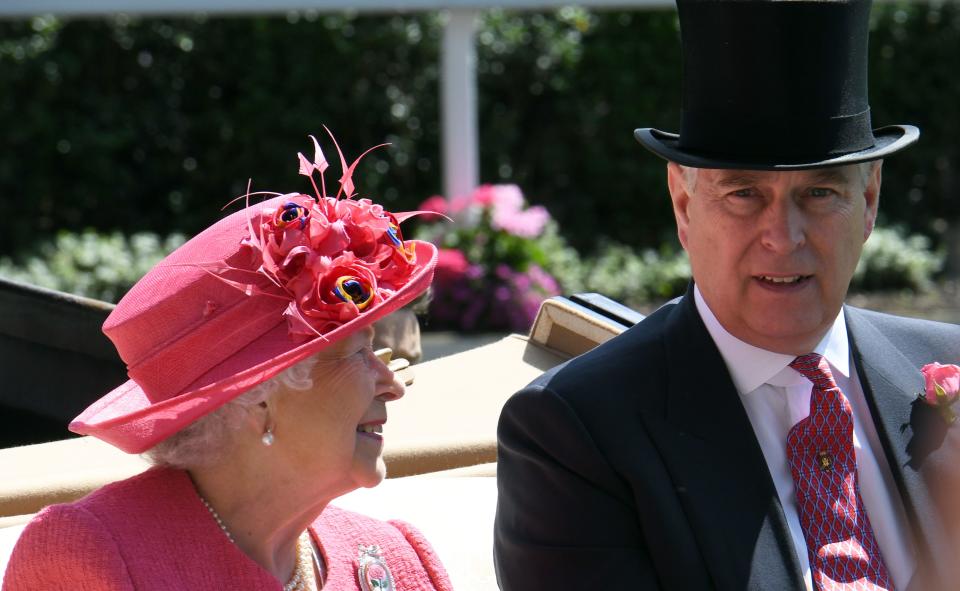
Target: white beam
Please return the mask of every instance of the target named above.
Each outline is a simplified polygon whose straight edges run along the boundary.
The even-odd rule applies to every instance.
[[[474,9],[452,9],[447,11],[448,19],[444,27],[441,54],[441,139],[444,193],[448,199],[469,194],[479,183],[479,163],[475,31],[479,13]]]

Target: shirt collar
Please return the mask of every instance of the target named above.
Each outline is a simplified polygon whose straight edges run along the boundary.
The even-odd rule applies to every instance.
[[[722,356],[739,394],[746,394],[771,381],[793,361],[794,356],[772,352],[754,346],[739,339],[731,334],[722,326],[705,301],[696,283],[694,293],[696,307],[709,333]],[[842,307],[830,329],[813,351],[825,357],[833,370],[849,378],[849,348],[843,310]]]

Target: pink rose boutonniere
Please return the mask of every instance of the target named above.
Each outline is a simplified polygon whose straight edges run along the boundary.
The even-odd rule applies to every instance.
[[[960,397],[960,367],[952,364],[945,365],[935,362],[920,368],[925,380],[925,392],[920,394],[920,399],[924,402],[937,410],[948,424],[953,423],[957,417],[956,413],[951,407]]]

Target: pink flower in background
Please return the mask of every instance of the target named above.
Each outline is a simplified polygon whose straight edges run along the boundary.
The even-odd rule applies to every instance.
[[[507,330],[524,333],[529,330],[543,300],[561,293],[557,281],[536,263],[551,260],[539,240],[550,220],[548,211],[542,206],[528,206],[519,186],[511,184],[485,184],[466,196],[456,196],[446,201],[439,197],[430,197],[418,209],[442,212],[449,216],[445,223],[428,226],[424,236],[441,246],[436,270],[428,324],[432,328],[454,328],[460,330]]]
[[[513,184],[504,184],[490,186],[491,200],[491,204],[494,209],[494,213],[500,212],[505,215],[521,211],[524,204],[524,198],[522,192],[518,186]]]
[[[474,192],[469,204],[490,209],[490,222],[493,229],[503,231],[523,238],[535,238],[542,232],[549,219],[549,214],[546,209],[541,206],[534,206],[524,210],[525,201],[521,189],[516,185],[510,184],[488,185],[479,186]]]
[[[472,203],[472,196],[456,196],[448,201],[448,214],[454,214],[459,213],[469,208]]]
[[[472,200],[474,204],[484,207],[494,205],[498,186],[496,185],[485,184],[477,188],[472,195]]]
[[[535,238],[541,234],[550,218],[549,214],[546,209],[541,206],[533,206],[526,210],[510,213],[500,210],[494,210],[491,225],[496,229],[502,230],[514,235],[526,238]]]
[[[536,284],[545,293],[552,296],[561,294],[560,286],[554,277],[537,265],[532,265],[527,274],[532,283]]]
[[[442,196],[436,195],[431,197],[430,197],[424,201],[419,205],[418,210],[423,211],[432,211],[441,214],[447,214],[448,205],[447,200]]]
[[[438,275],[465,275],[470,265],[466,257],[463,252],[457,249],[445,249],[441,248],[438,252],[438,260],[435,273]]]

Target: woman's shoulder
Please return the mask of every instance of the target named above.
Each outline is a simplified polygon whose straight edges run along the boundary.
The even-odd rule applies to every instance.
[[[133,516],[142,514],[138,510],[145,506],[151,508],[150,514],[157,509],[156,499],[168,499],[172,496],[177,496],[185,481],[189,487],[189,480],[185,473],[171,469],[153,468],[138,475],[106,485],[73,502],[47,506],[36,515],[25,528],[20,540],[28,539],[33,536],[76,534],[82,539],[96,533],[102,536],[117,534],[116,524],[132,525]]]
[[[277,583],[272,576],[242,554],[224,535],[196,494],[189,476],[183,471],[164,468],[153,468],[135,477],[107,485],[73,503],[50,506],[39,513],[24,529],[11,556],[3,591],[56,591],[60,590],[83,591],[219,589],[222,581],[243,580],[247,589],[274,589]]]
[[[435,551],[423,535],[411,524],[398,520],[385,521],[329,505],[311,526],[320,541],[329,561],[359,561],[358,556],[362,548],[376,547],[376,551],[389,568],[397,583],[396,589],[415,589],[445,591],[452,589],[448,575]]]
[[[184,471],[155,467],[135,476],[108,484],[71,503],[52,505],[37,514],[32,523],[33,527],[44,528],[58,520],[96,522],[100,528],[119,538],[131,536],[138,538],[143,528],[195,516],[196,508],[186,503],[192,490],[192,485],[188,475]]]
[[[109,484],[72,503],[51,505],[39,512],[24,528],[11,555],[4,582],[4,589],[63,589],[96,590],[133,589],[131,578],[142,563],[155,561],[157,552],[168,550],[173,544],[166,535],[144,535],[145,530],[161,534],[172,528],[179,537],[197,536],[196,519],[205,515],[200,508],[189,506],[183,493],[191,486],[187,474],[175,470],[154,468],[128,479]]]
[[[108,590],[133,588],[122,560],[116,541],[109,530],[95,514],[85,508],[81,502],[49,506],[39,512],[23,530],[12,553],[4,578],[4,590],[55,590],[59,589]]]

